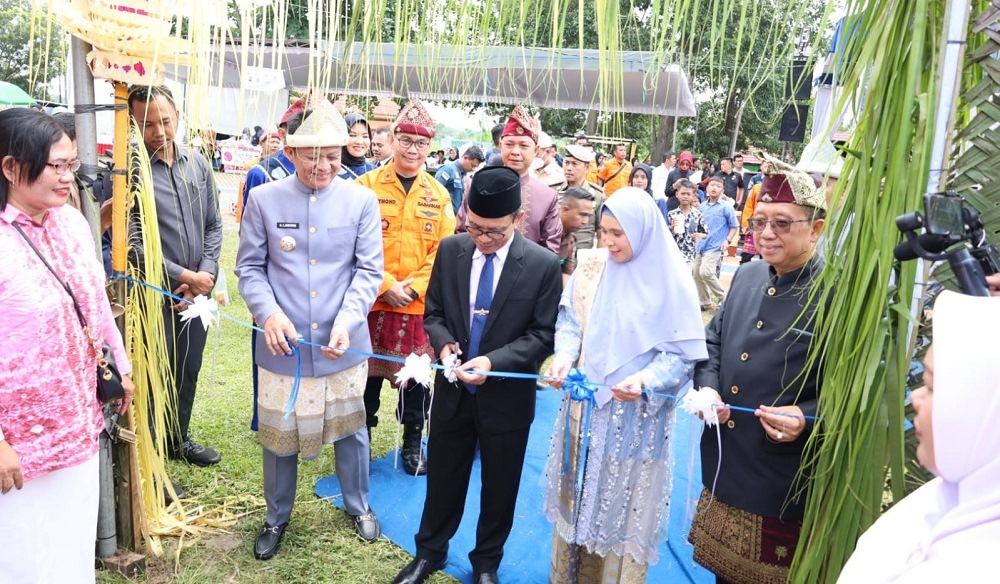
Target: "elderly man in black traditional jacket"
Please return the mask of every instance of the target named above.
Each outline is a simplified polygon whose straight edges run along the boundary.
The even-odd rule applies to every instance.
[[[764,261],[743,264],[735,274],[727,299],[706,330],[709,359],[696,365],[695,384],[708,391],[722,404],[756,409],[754,413],[719,407],[722,463],[719,467],[720,445],[715,428],[707,427],[702,437],[701,454],[704,487],[690,536],[695,548],[695,560],[715,573],[720,582],[785,582],[802,526],[805,498],[798,476],[803,449],[812,429],[821,377],[818,365],[807,363],[816,307],[809,295],[823,263],[814,255],[817,240],[823,228],[826,205],[825,193],[809,175],[771,159],[754,215],[749,222]]]

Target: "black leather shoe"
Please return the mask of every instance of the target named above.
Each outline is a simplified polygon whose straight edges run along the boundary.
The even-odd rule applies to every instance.
[[[253,552],[255,559],[262,560],[269,560],[276,554],[280,547],[281,541],[288,524],[288,521],[276,526],[272,526],[266,523],[261,529],[256,539]]]
[[[486,572],[475,575],[473,580],[475,584],[499,584],[499,580],[497,576],[497,572],[492,571],[490,572]]]
[[[177,499],[184,499],[186,494],[183,488],[179,485],[171,481],[173,489],[177,496]],[[163,493],[164,491],[165,504],[168,506],[173,503],[175,499],[171,495],[169,490],[164,486]]]
[[[360,516],[351,516],[357,533],[362,539],[369,543],[373,543],[380,537],[381,533],[380,524],[374,512],[370,511]]]
[[[221,455],[216,451],[210,448],[202,446],[190,439],[182,444],[180,448],[174,451],[171,455],[171,459],[181,459],[191,464],[202,467],[210,466],[221,462]]]
[[[433,573],[444,568],[446,564],[446,559],[436,564],[428,560],[421,558],[415,558],[397,575],[391,584],[421,584],[427,580]]]

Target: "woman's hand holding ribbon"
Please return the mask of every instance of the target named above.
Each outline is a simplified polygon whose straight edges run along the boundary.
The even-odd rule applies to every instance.
[[[611,389],[614,399],[623,402],[631,402],[636,401],[641,398],[642,394],[643,381],[640,373],[637,373],[628,377],[621,382],[612,386]]]
[[[719,423],[720,424],[725,424],[729,419],[732,411],[727,407],[721,398],[720,394],[713,388],[707,387],[700,388],[702,392],[709,392],[714,399],[715,403],[721,404],[715,408]],[[700,414],[699,417],[703,417]]]
[[[572,366],[572,360],[565,355],[557,353],[548,367],[543,374],[547,383],[552,387],[556,389],[562,389],[564,383],[564,379],[569,373]]]

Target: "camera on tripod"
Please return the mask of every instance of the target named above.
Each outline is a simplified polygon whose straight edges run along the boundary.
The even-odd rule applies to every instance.
[[[989,292],[984,276],[1000,272],[1000,255],[986,236],[979,211],[955,191],[924,194],[924,215],[917,211],[906,213],[896,218],[897,227],[907,238],[893,249],[896,260],[908,261],[919,257],[932,262],[947,260],[951,266],[960,286],[965,294],[979,296],[988,296]],[[925,230],[921,235],[916,232],[921,229]]]

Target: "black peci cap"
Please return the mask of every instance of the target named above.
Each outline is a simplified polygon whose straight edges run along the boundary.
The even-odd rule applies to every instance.
[[[498,166],[482,168],[473,176],[469,193],[469,208],[472,213],[484,218],[501,218],[516,213],[521,207],[521,192],[520,175],[515,171],[506,167]]]

